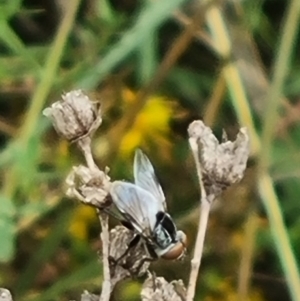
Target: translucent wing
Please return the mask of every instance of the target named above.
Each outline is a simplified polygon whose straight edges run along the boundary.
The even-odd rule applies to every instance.
[[[150,193],[144,189],[134,184],[120,181],[113,182],[110,190],[110,194],[115,205],[118,209],[123,215],[133,226],[136,230],[142,234],[147,235],[151,234],[155,226],[156,222],[156,214],[164,209],[161,203]]]
[[[162,189],[158,181],[153,167],[150,161],[146,155],[138,148],[135,153],[134,162],[134,172],[135,184],[143,188],[151,193],[162,205],[165,212],[166,208],[165,196]]]

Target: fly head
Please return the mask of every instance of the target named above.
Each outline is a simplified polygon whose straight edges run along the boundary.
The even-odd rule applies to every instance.
[[[186,240],[187,242],[186,236],[182,231],[178,231],[175,224],[169,214],[162,212],[158,212],[156,216],[157,220],[156,221],[156,225],[153,232],[155,242],[157,245],[156,251],[161,258],[173,260],[181,258],[184,255],[186,247]]]

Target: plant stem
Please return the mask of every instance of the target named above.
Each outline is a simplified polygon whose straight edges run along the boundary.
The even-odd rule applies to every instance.
[[[201,194],[201,211],[199,219],[198,230],[193,259],[191,261],[191,269],[187,291],[187,296],[186,301],[192,301],[194,298],[197,280],[200,266],[202,257],[204,241],[205,237],[210,209],[212,200],[213,200],[214,196],[206,194],[206,191],[202,180],[201,165],[199,159],[199,149],[196,137],[190,137],[189,140],[190,145],[193,155],[195,161]]]
[[[77,144],[80,149],[84,155],[88,168],[92,171],[99,171],[99,169],[95,163],[92,153],[91,146],[91,139],[90,137],[86,137],[78,141]]]
[[[205,200],[201,199],[202,204],[201,205],[201,210],[197,237],[195,245],[194,255],[192,260],[191,261],[191,269],[187,291],[187,296],[186,301],[192,301],[194,298],[197,280],[200,266],[203,252],[204,240],[206,231],[211,204],[206,198]]]
[[[102,254],[103,276],[102,291],[100,296],[99,301],[109,301],[112,289],[110,274],[109,257],[109,233],[108,216],[106,213],[102,213],[98,210],[98,216],[101,226],[101,233],[100,235],[102,243]],[[92,153],[91,146],[91,137],[85,137],[77,142],[78,146],[83,153],[88,167],[90,171],[95,173],[95,175],[102,172],[95,163]],[[80,195],[78,198],[80,199]],[[84,200],[81,202],[85,202]]]
[[[110,277],[109,256],[109,235],[108,218],[107,214],[102,214],[100,213],[98,214],[101,225],[102,231],[101,230],[102,249],[102,253],[103,273],[103,277],[104,277],[102,285],[102,291],[99,300],[102,301],[109,301],[111,292],[111,281]]]

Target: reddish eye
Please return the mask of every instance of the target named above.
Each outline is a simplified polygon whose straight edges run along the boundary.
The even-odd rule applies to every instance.
[[[185,250],[185,247],[187,240],[186,236],[184,234],[184,237],[182,237],[181,241],[177,242],[174,246],[173,248],[172,248],[166,253],[161,257],[164,259],[169,260],[173,260],[177,259],[182,256]]]

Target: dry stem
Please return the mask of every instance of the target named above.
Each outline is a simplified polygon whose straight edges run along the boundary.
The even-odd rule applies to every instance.
[[[192,152],[194,157],[201,193],[201,210],[199,223],[197,237],[195,245],[194,255],[191,261],[191,269],[187,291],[186,301],[192,301],[194,298],[196,286],[203,250],[205,235],[207,227],[208,220],[212,199],[209,198],[212,196],[207,196],[202,179],[201,168],[199,157],[199,153],[198,146],[197,142],[195,138],[190,138],[189,141]]]
[[[95,163],[95,162],[92,155],[91,146],[91,141],[90,137],[86,137],[81,140],[78,141],[77,144],[81,151],[82,151],[86,161],[88,168],[92,171],[99,170],[99,169]]]
[[[104,277],[102,285],[102,291],[99,300],[102,301],[109,301],[111,292],[111,281],[110,277],[109,256],[109,233],[108,218],[107,214],[103,213],[105,214],[98,213],[99,218],[101,225],[102,230],[101,234],[102,246],[102,251],[103,273],[103,277]]]
[[[110,272],[109,259],[109,233],[108,216],[106,213],[102,213],[98,210],[98,215],[101,226],[101,235],[100,235],[102,243],[102,254],[103,274],[103,278],[102,289],[101,294],[99,300],[102,301],[109,301],[112,289],[111,284]],[[95,164],[91,149],[91,141],[90,137],[87,137],[78,141],[78,146],[82,151],[89,169],[94,172],[98,172],[100,171],[96,164]]]
[[[201,199],[202,204],[201,205],[201,210],[197,237],[195,245],[194,255],[191,261],[191,269],[187,291],[187,296],[186,301],[192,301],[194,298],[199,269],[200,267],[203,250],[204,241],[206,232],[208,219],[210,210],[211,204],[208,200],[205,200]]]

